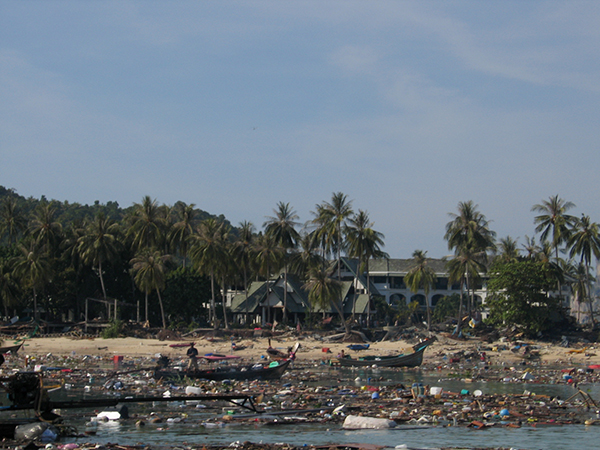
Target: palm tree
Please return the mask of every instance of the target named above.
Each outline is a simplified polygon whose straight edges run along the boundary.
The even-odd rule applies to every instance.
[[[310,269],[324,267],[325,262],[323,257],[318,252],[319,248],[318,241],[315,239],[316,233],[301,232],[300,235],[297,246],[298,248],[296,252],[291,255],[289,262],[289,267],[291,272],[297,275],[303,280],[307,279]]]
[[[336,255],[337,265],[337,276],[341,283],[341,251],[345,244],[344,234],[346,223],[348,219],[354,213],[351,206],[352,202],[348,200],[346,195],[341,192],[332,193],[332,198],[331,202],[324,202],[320,205],[317,205],[316,212],[313,212],[314,218],[312,222],[317,228],[316,232],[319,239],[323,244],[323,254],[330,253]],[[339,303],[343,304],[343,299],[339,298]],[[343,292],[340,288],[340,296]]]
[[[273,236],[259,233],[254,245],[254,255],[256,259],[258,274],[262,275],[265,279],[267,290],[267,297],[271,289],[270,286],[271,272],[281,266],[281,262],[284,256],[284,249],[278,244]]]
[[[118,256],[122,248],[119,238],[119,225],[112,220],[106,217],[103,212],[99,212],[94,219],[85,230],[84,234],[77,239],[77,249],[84,264],[98,267],[97,268],[103,295],[105,301],[107,297],[103,274],[103,263],[114,261]]]
[[[499,252],[498,257],[501,261],[506,262],[513,262],[518,260],[520,256],[520,251],[518,247],[518,241],[509,236],[500,239],[498,243],[498,248]]]
[[[589,216],[582,215],[581,219],[576,220],[568,244],[570,248],[569,256],[572,257],[579,254],[581,263],[585,264],[585,273],[589,275],[589,270],[591,262],[592,254],[596,259],[600,258],[600,236],[598,224],[591,221]],[[589,295],[590,320],[593,328],[595,324],[593,310],[593,299],[591,295],[591,287],[588,279],[588,287],[587,291]]]
[[[426,301],[427,317],[427,325],[429,330],[431,326],[431,312],[429,302],[429,293],[431,289],[437,281],[437,278],[434,271],[428,266],[427,251],[415,250],[412,255],[414,261],[414,265],[408,272],[404,279],[404,280],[411,291],[416,294],[419,289],[423,289]]]
[[[359,213],[348,219],[348,222],[345,230],[347,238],[347,252],[348,256],[359,260],[359,272],[366,272],[367,278],[367,285],[366,289],[369,300],[369,305],[367,315],[367,323],[370,323],[370,315],[371,309],[370,302],[371,298],[370,285],[369,262],[370,258],[386,258],[389,256],[380,248],[384,246],[384,240],[385,236],[372,228],[374,223],[370,221],[368,213],[359,209]],[[353,317],[355,313],[355,304],[353,304]]]
[[[33,291],[34,309],[34,318],[38,321],[39,315],[37,305],[37,290],[43,288],[47,282],[51,280],[53,275],[51,266],[46,254],[42,252],[38,246],[32,244],[29,249],[23,246],[20,246],[21,255],[16,257],[14,261],[14,273],[19,278],[30,285]]]
[[[310,272],[308,281],[304,284],[304,288],[308,290],[308,298],[312,305],[316,305],[326,310],[332,305],[337,312],[344,326],[346,336],[350,336],[350,327],[344,317],[343,306],[339,299],[341,298],[342,284],[340,280],[331,277],[327,269],[321,268],[313,268]]]
[[[231,228],[227,225],[223,224],[221,228],[221,245],[223,249],[222,256],[217,265],[216,270],[221,279],[222,293],[222,307],[224,326],[225,329],[229,329],[226,306],[227,290],[227,281],[235,270],[235,263],[233,257],[233,246],[230,240],[230,234]]]
[[[458,214],[450,213],[451,221],[446,224],[446,233],[444,237],[448,243],[448,248],[454,251],[454,258],[448,262],[448,266],[450,273],[450,281],[461,281],[461,297],[459,307],[459,315],[456,333],[460,333],[463,301],[462,286],[466,281],[468,294],[471,280],[473,283],[479,278],[479,274],[486,271],[485,263],[487,263],[487,252],[495,250],[494,238],[496,234],[489,229],[489,223],[484,215],[477,210],[477,206],[471,201],[458,203]],[[474,303],[474,290],[473,288],[469,309],[470,311]]]
[[[544,241],[551,237],[550,241],[555,252],[555,259],[558,264],[558,253],[560,244],[568,241],[572,227],[576,220],[575,216],[571,216],[565,213],[576,206],[574,203],[562,199],[557,195],[533,206],[531,210],[540,214],[533,219],[536,225],[535,231],[541,234],[541,240]]]
[[[476,250],[469,246],[465,246],[461,248],[460,252],[447,262],[447,267],[449,275],[449,280],[451,283],[460,282],[461,287],[461,291],[457,321],[457,327],[454,334],[459,335],[461,331],[463,310],[463,299],[464,287],[466,284],[467,292],[467,297],[472,286],[472,293],[470,305],[474,305],[474,286],[476,281],[480,279],[480,273],[484,273],[486,269],[485,263],[487,256],[486,252],[481,250]]]
[[[175,250],[179,250],[183,261],[183,267],[186,268],[187,256],[191,241],[191,237],[194,233],[197,220],[195,206],[193,203],[188,205],[183,202],[177,202],[175,205],[174,210],[176,218],[176,222],[173,224],[169,238],[172,246]]]
[[[15,279],[13,271],[8,262],[0,259],[0,295],[4,308],[5,316],[9,316],[8,308],[15,305],[17,302],[19,289],[17,280]]]
[[[216,317],[215,280],[216,269],[220,263],[226,256],[226,251],[223,242],[223,224],[212,218],[208,218],[200,223],[198,234],[190,250],[190,256],[196,268],[200,274],[210,276],[211,284],[211,293],[210,318],[213,323],[213,327],[217,330],[218,324]]]
[[[17,237],[26,230],[27,223],[17,204],[16,199],[12,197],[6,197],[3,201],[0,210],[0,238],[4,233],[8,233],[8,239],[9,245],[16,241]]]
[[[525,236],[526,243],[522,245],[524,246],[523,247],[527,253],[526,258],[533,260],[537,257],[538,253],[541,251],[541,247],[535,243],[535,237],[533,237]]]
[[[345,194],[340,192],[333,193],[331,203],[324,201],[321,205],[317,205],[317,212],[312,214],[316,216],[313,222],[317,227],[317,233],[323,240],[327,249],[336,255],[338,266],[338,277],[340,277],[340,269],[341,251],[344,246],[345,242],[343,231],[345,230],[346,221],[353,213],[351,205],[352,201],[348,201]]]
[[[467,201],[458,203],[458,214],[452,213],[448,213],[452,220],[446,224],[446,233],[444,238],[448,243],[448,248],[457,252],[462,247],[467,245],[480,250],[492,250],[494,246],[495,233],[489,229],[489,223],[484,215],[477,210],[478,205],[476,205],[471,201]]]
[[[574,300],[577,302],[577,321],[580,322],[581,312],[581,304],[587,301],[589,297],[590,280],[595,280],[594,276],[590,276],[589,269],[583,262],[575,263],[571,260],[563,262],[562,267],[563,272],[566,276],[565,277],[569,282]]]
[[[144,250],[131,260],[135,283],[141,291],[145,293],[146,297],[146,320],[148,320],[148,306],[147,301],[148,295],[151,291],[155,290],[158,296],[161,314],[163,329],[167,329],[166,321],[162,299],[160,291],[165,287],[167,273],[167,268],[166,264],[171,257],[163,254],[159,250],[152,251]]]
[[[132,239],[132,251],[137,252],[144,249],[158,248],[162,246],[164,235],[163,233],[166,227],[166,219],[164,211],[164,207],[159,206],[156,200],[152,200],[150,196],[144,196],[141,204],[134,203],[132,214],[129,217],[130,227],[127,233]]]
[[[267,217],[267,221],[263,225],[265,228],[265,234],[274,238],[275,242],[279,244],[283,249],[284,253],[284,295],[283,318],[283,322],[287,324],[287,258],[289,251],[296,247],[299,235],[295,228],[299,223],[295,221],[299,218],[289,203],[279,202],[274,210],[275,216]]]
[[[29,231],[32,236],[39,245],[43,245],[45,250],[48,255],[53,255],[61,240],[62,234],[62,225],[55,219],[56,209],[53,202],[42,202],[37,207],[30,222]]]
[[[241,267],[243,274],[244,289],[246,301],[246,322],[249,323],[248,296],[248,275],[251,265],[253,244],[255,235],[254,225],[251,222],[245,221],[240,224],[238,237],[233,244],[233,255],[239,267]]]

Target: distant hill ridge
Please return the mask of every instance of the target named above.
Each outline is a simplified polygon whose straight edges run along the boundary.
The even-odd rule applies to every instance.
[[[32,197],[27,198],[17,193],[15,189],[5,187],[0,185],[0,205],[8,197],[14,198],[20,211],[24,217],[28,218],[39,204],[46,202],[53,202],[56,208],[56,220],[64,226],[74,222],[82,222],[94,218],[98,212],[102,212],[108,217],[116,221],[120,221],[130,213],[133,208],[133,205],[123,208],[115,201],[108,201],[105,205],[96,200],[92,205],[76,203],[71,203],[67,200],[62,201],[53,199],[49,201],[43,193],[39,199]],[[214,218],[225,223],[229,223],[223,215],[216,216],[200,209],[196,208],[195,209],[199,221],[209,218]]]

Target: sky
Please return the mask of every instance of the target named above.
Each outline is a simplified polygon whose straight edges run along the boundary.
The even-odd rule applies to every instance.
[[[4,1],[0,3],[0,184],[22,195],[85,203],[116,201],[125,208],[149,195],[162,204],[184,201],[215,215],[223,214],[233,225],[250,220],[260,229],[279,201],[290,204],[303,223],[312,219],[316,206],[341,191],[351,200],[353,209],[367,211],[376,230],[385,234],[385,250],[392,258],[408,258],[418,248],[437,258],[450,254],[443,238],[446,224],[460,201],[474,201],[499,237],[511,236],[521,243],[535,235],[532,206],[556,195],[577,205],[569,212],[600,221],[600,144],[600,2],[594,1],[276,1]]]

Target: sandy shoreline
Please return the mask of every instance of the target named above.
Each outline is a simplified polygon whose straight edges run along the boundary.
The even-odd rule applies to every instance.
[[[202,337],[181,341],[161,341],[157,339],[143,339],[130,337],[109,339],[97,338],[41,337],[26,340],[18,354],[40,357],[50,353],[55,356],[80,356],[87,355],[111,359],[115,356],[138,358],[154,358],[158,354],[165,355],[172,359],[185,357],[186,347],[172,347],[170,346],[194,341],[200,355],[210,353],[233,354],[247,360],[255,360],[267,356],[266,350],[270,341],[266,338],[245,339],[233,341],[228,338],[208,339]],[[489,363],[496,365],[516,364],[523,361],[520,352],[511,351],[515,344],[500,341],[492,343],[487,343],[475,338],[462,341],[458,341],[438,336],[438,340],[432,344],[425,354],[425,363],[447,364],[452,355],[463,353],[484,352]],[[569,366],[580,367],[600,363],[600,359],[593,345],[576,348],[567,348],[543,342],[531,342],[530,348],[539,356],[534,361],[540,366],[564,367]],[[297,355],[299,360],[318,361],[334,357],[343,350],[353,355],[357,353],[348,350],[347,343],[339,342],[332,343],[310,337],[292,337],[271,337],[271,343],[274,348],[283,351],[300,341],[301,347]],[[373,342],[365,353],[386,355],[412,351],[413,341],[395,341]],[[3,346],[12,345],[13,340],[5,340]],[[238,350],[231,349],[234,341]]]

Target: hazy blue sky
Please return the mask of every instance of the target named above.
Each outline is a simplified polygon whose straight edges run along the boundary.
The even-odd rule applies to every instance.
[[[585,213],[600,222],[599,182],[600,156],[600,1],[554,1],[15,1],[0,2],[0,183],[22,195],[85,203],[116,201],[124,208],[148,195],[167,205],[182,200],[214,214],[223,214],[234,224],[248,219],[260,227],[279,201],[290,202],[303,222],[312,218],[310,211],[337,190],[349,195],[355,209],[367,210],[377,229],[386,235],[386,249],[392,257],[407,258],[418,248],[437,258],[448,253],[443,237],[445,225],[459,201],[474,200],[500,237],[510,235],[520,241],[534,234],[532,205],[556,194],[575,203],[574,215]]]

